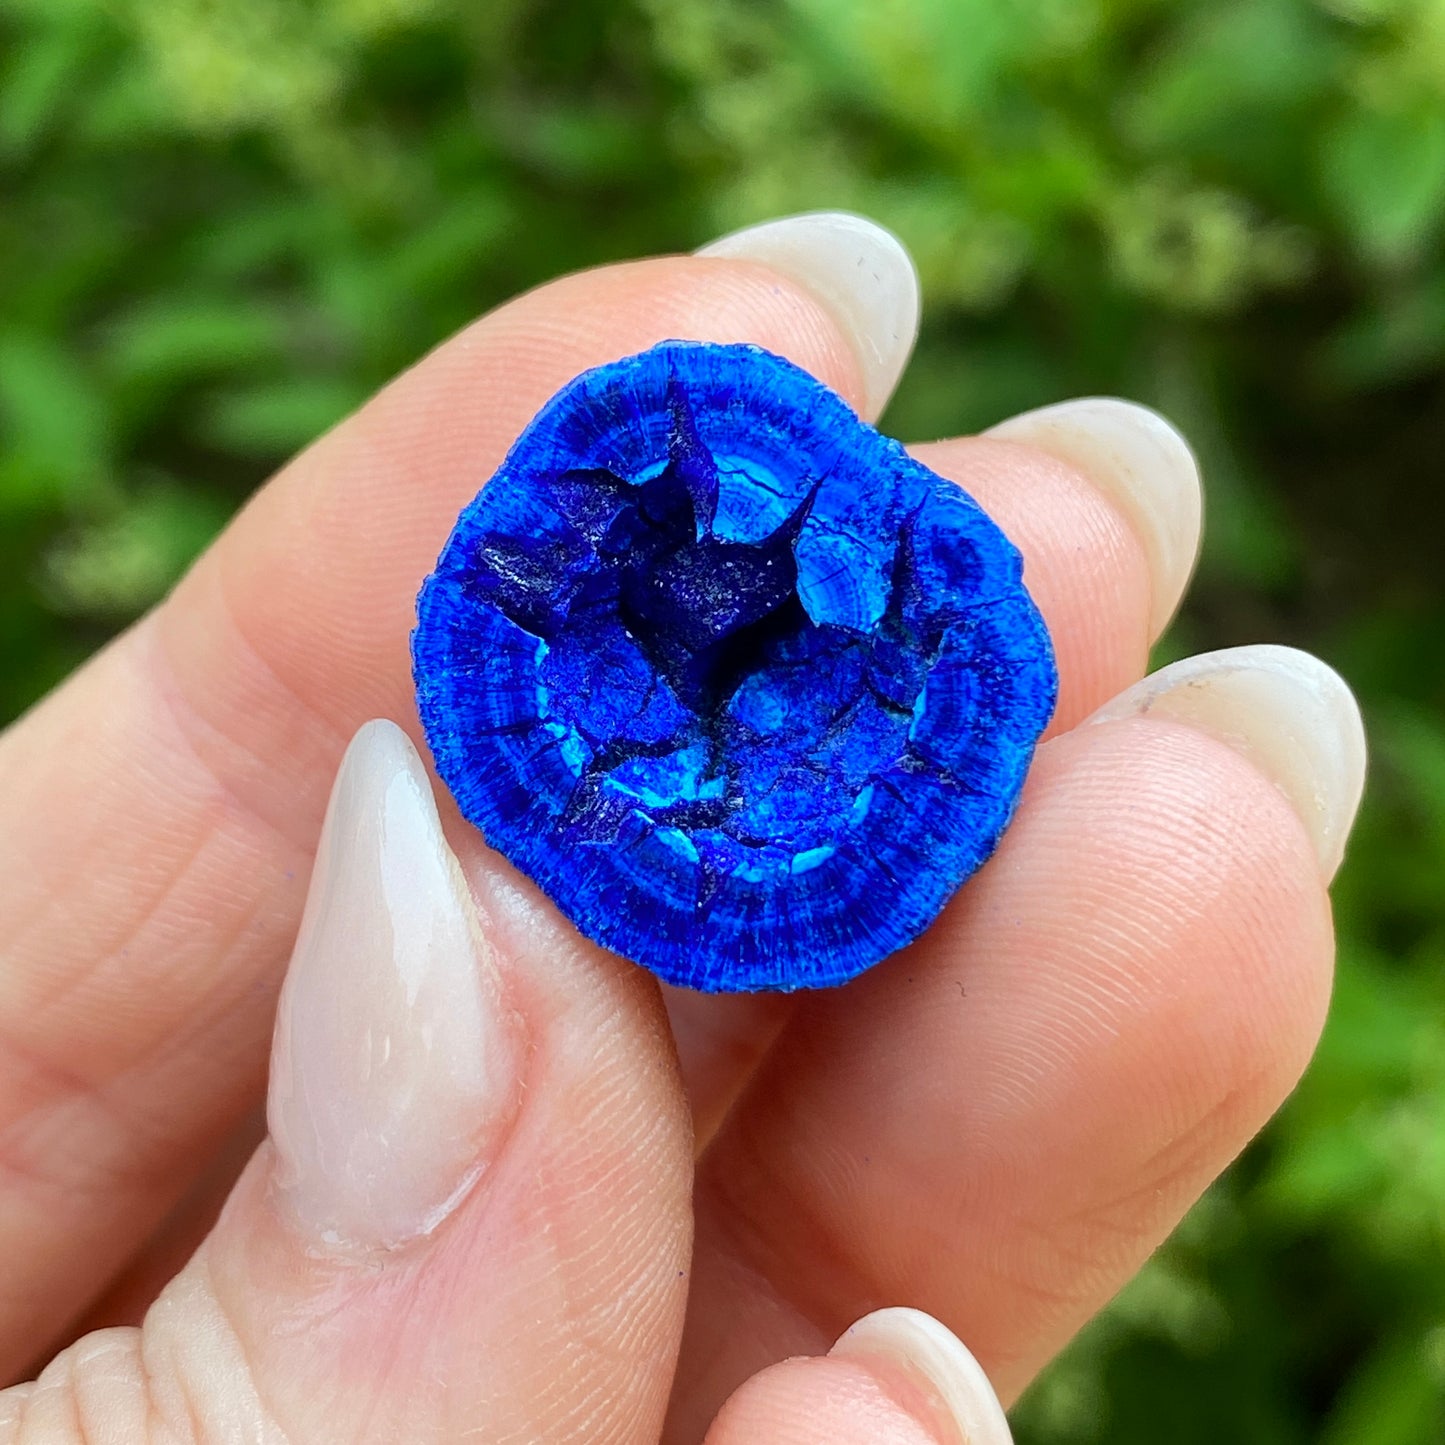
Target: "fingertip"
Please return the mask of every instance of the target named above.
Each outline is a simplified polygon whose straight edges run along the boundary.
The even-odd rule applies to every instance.
[[[904,1369],[923,1391],[932,1410],[956,1430],[966,1445],[1011,1445],[1012,1437],[1005,1412],[982,1366],[962,1342],[938,1320],[920,1310],[896,1307],[879,1310],[863,1317],[847,1330],[830,1351],[830,1357]]]
[[[990,923],[1029,910],[1012,969],[1030,954],[1050,962],[1012,983],[1020,1013],[1010,1006],[1014,1048],[1032,1047],[1040,1070],[1058,1081],[1037,1127],[1048,1131],[1047,1107],[1094,1120],[1088,1169],[1164,1172],[1169,1196],[1180,1188],[1168,1159],[1187,1139],[1190,1168],[1212,1155],[1223,1164],[1252,1136],[1295,1086],[1317,1043],[1331,992],[1334,952],[1329,900],[1310,843],[1287,797],[1243,755],[1207,730],[1162,714],[1120,717],[1076,730],[1043,748],[1035,791],[1010,837],[1016,851],[1001,858],[1007,869],[991,880]],[[1090,1130],[1078,1123],[1059,1143],[1074,1150]],[[1138,1150],[1152,1138],[1156,1155],[1141,1162]]]
[[[889,1363],[826,1357],[792,1358],[763,1370],[745,1381],[724,1404],[705,1437],[705,1445],[822,1445],[967,1445],[944,1416],[938,1414],[909,1374]]]
[[[876,418],[890,398],[907,363],[917,337],[921,300],[918,274],[912,258],[899,238],[876,222],[854,213],[820,210],[763,222],[731,233],[699,249],[698,256],[757,261],[797,281],[825,305],[851,343],[863,373],[865,414]]]
[[[1163,634],[1192,576],[1201,541],[1203,498],[1200,471],[1194,452],[1180,431],[1158,412],[1139,403],[1112,397],[1085,397],[1044,406],[999,423],[985,435],[1032,446],[1078,468],[1127,516],[1149,558],[1152,583],[1149,627],[1154,638]]]
[[[1347,683],[1331,667],[1312,655],[1293,648],[1264,644],[1222,650],[1181,659],[1135,684],[1098,711],[1096,721],[1148,715],[1186,723],[1214,736],[1254,764],[1289,799],[1312,842],[1326,883],[1337,871],[1364,789],[1368,749],[1359,705]]]
[[[763,1370],[744,1382],[724,1405],[706,1438],[706,1445],[750,1445],[765,1438],[773,1445],[1013,1445],[1005,1413],[984,1371],[966,1347],[938,1319],[912,1308],[885,1308],[863,1317],[841,1336],[826,1356],[795,1358]]]

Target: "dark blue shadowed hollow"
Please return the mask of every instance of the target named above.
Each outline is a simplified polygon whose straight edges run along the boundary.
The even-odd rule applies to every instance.
[[[840,397],[787,361],[754,347],[672,342],[577,377],[542,409],[459,520],[419,598],[413,655],[420,714],[440,775],[485,839],[537,882],[584,934],[672,982],[708,991],[791,990],[846,981],[917,936],[993,849],[1013,810],[1036,742],[1054,707],[1057,682],[1048,632],[1022,584],[1019,554],[969,497],[860,420]]]

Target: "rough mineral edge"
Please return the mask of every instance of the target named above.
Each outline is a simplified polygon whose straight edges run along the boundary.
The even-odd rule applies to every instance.
[[[790,363],[757,348],[672,342],[579,376],[542,409],[457,524],[420,596],[413,650],[420,713],[440,775],[490,843],[536,880],[583,933],[673,982],[711,991],[815,987],[844,981],[916,937],[992,850],[1012,814],[1035,743],[1054,706],[1057,683],[1047,632],[1022,583],[1019,554],[968,496],[861,421],[838,396]]]

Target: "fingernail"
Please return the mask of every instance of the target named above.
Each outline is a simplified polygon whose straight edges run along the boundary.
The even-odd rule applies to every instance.
[[[1024,413],[989,429],[988,436],[1029,444],[1080,470],[1120,508],[1143,544],[1150,567],[1152,586],[1151,637],[1161,635],[1179,604],[1192,573],[1201,541],[1202,493],[1199,469],[1191,448],[1174,425],[1146,406],[1105,396],[1066,401]]]
[[[1006,1415],[986,1375],[974,1356],[950,1331],[930,1315],[910,1308],[887,1308],[865,1316],[846,1331],[830,1351],[830,1356],[866,1361],[882,1359],[902,1367],[921,1388],[939,1415],[954,1426],[965,1445],[1011,1445],[1012,1438]]]
[[[1193,656],[1166,666],[1123,692],[1093,716],[1091,722],[1146,715],[1189,723],[1221,739],[1250,760],[1285,793],[1306,825],[1327,882],[1338,869],[1362,794],[1366,769],[1366,739],[1358,705],[1349,687],[1333,669],[1308,653],[1276,645],[1252,645]]]
[[[516,1106],[519,1040],[472,898],[442,832],[427,774],[409,739],[394,724],[378,721],[363,726],[346,752],[333,788],[303,919],[278,1008],[267,1116],[278,1159],[276,1186],[302,1226],[328,1247],[391,1248],[435,1228],[483,1172]]]
[[[810,212],[762,223],[731,233],[700,248],[697,255],[756,261],[767,265],[800,283],[827,307],[852,344],[863,371],[867,416],[876,417],[889,399],[910,356],[917,335],[920,307],[919,277],[909,254],[897,236],[871,220],[846,212]]]

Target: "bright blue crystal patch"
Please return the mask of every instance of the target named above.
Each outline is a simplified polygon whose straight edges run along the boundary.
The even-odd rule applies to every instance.
[[[837,395],[790,363],[757,348],[671,342],[579,376],[545,406],[459,521],[420,596],[413,651],[420,715],[441,777],[489,843],[536,880],[585,935],[673,982],[712,992],[836,985],[917,937],[992,850],[1012,813],[1037,739],[1054,707],[1057,682],[1047,630],[1022,584],[1019,554],[970,498],[861,421]]]

